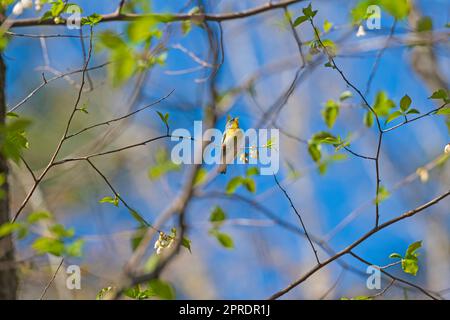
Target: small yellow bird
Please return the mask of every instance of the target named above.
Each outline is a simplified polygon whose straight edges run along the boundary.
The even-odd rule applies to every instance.
[[[243,139],[243,134],[242,129],[239,128],[239,124],[238,117],[234,118],[229,118],[226,124],[225,131],[222,138],[221,149],[221,163],[218,169],[219,173],[225,174],[227,169],[227,164],[233,163],[234,160],[237,156],[238,152],[242,145]]]

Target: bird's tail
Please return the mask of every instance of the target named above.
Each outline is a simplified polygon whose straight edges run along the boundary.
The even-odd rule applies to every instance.
[[[224,164],[220,164],[217,171],[219,172],[217,173],[225,174],[227,170],[227,166],[224,162]]]

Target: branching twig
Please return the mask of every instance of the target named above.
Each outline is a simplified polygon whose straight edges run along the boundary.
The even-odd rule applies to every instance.
[[[286,190],[281,186],[275,174],[273,175],[275,180],[275,181],[278,186],[282,191],[288,200],[291,206],[299,219],[300,222],[302,226],[306,236],[310,244],[315,256],[316,260],[319,265],[321,264],[318,255],[317,251],[307,231],[306,227],[300,214],[297,210],[292,201]]]
[[[44,297],[48,289],[54,281],[56,277],[56,276],[60,269],[63,264],[64,260],[64,258],[62,258],[60,263],[57,268],[52,277],[44,289],[39,299],[39,300],[43,300]]]

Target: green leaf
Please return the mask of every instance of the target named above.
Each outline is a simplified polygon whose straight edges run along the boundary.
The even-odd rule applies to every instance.
[[[53,15],[51,11],[49,11],[51,10],[47,11],[41,16],[40,21],[43,21],[48,20],[53,18]]]
[[[312,18],[316,15],[318,11],[316,10],[312,10],[312,6],[310,3],[308,6],[302,9],[303,14],[308,18]]]
[[[397,258],[401,259],[403,257],[398,253],[393,253],[389,255],[389,258]]]
[[[321,154],[320,147],[318,144],[314,143],[309,143],[308,147],[308,151],[310,155],[314,162],[318,162],[321,158]]]
[[[17,163],[20,161],[20,157],[23,150],[28,148],[28,141],[25,134],[25,129],[29,126],[31,122],[25,119],[18,119],[7,123],[6,126],[0,127],[0,145],[1,151],[6,158],[11,159]]]
[[[256,192],[256,185],[255,181],[251,178],[246,178],[243,180],[243,184],[248,191],[254,193]]]
[[[112,31],[108,30],[103,32],[102,32],[98,35],[99,43],[103,46],[107,48],[115,50],[120,49],[124,49],[127,47],[126,44],[122,38],[116,33]]]
[[[226,187],[226,193],[229,194],[233,194],[240,185],[242,185],[243,181],[243,178],[239,176],[232,178],[228,183]]]
[[[75,230],[72,228],[67,229],[61,224],[55,224],[49,227],[49,231],[59,239],[64,238],[70,238],[74,237],[75,233]]]
[[[234,247],[234,243],[232,238],[227,234],[222,232],[217,231],[213,233],[213,234],[221,245],[226,248],[229,249],[235,248]]]
[[[421,17],[417,23],[416,30],[419,32],[423,32],[432,31],[433,27],[433,22],[431,18],[432,17],[426,16],[422,17]]]
[[[407,114],[420,114],[420,111],[414,108],[409,109],[406,113]]]
[[[81,20],[82,25],[89,25],[93,26],[97,24],[101,21],[103,17],[101,15],[94,13],[87,17],[83,17]]]
[[[183,237],[182,240],[181,245],[187,249],[188,249],[190,253],[192,253],[191,248],[191,240],[186,237]]]
[[[158,114],[160,118],[166,126],[168,126],[168,122],[169,114],[167,113],[163,115],[161,112],[157,111]]]
[[[6,115],[7,117],[12,118],[19,118],[19,115],[13,112],[7,112]]]
[[[136,59],[132,52],[126,48],[117,50],[112,51],[111,58],[113,62],[108,65],[109,74],[108,75],[113,87],[118,87],[122,85],[132,77],[136,71],[137,68]]]
[[[227,217],[226,214],[221,207],[217,206],[215,206],[209,217],[209,221],[218,225],[222,223],[226,220]]]
[[[200,168],[197,172],[194,179],[193,184],[194,186],[198,186],[202,184],[206,181],[207,175],[207,170],[203,168]]]
[[[400,111],[396,111],[394,112],[388,116],[387,121],[386,119],[386,124],[392,121],[401,116],[403,116],[403,113]]]
[[[438,115],[450,115],[450,107],[445,107],[440,109],[435,113]]]
[[[339,113],[339,104],[330,99],[327,102],[324,109],[322,111],[322,116],[328,128],[331,129],[334,125]]]
[[[417,241],[408,246],[408,247],[406,251],[406,256],[410,255],[414,255],[419,248],[421,248],[422,244],[422,241]]]
[[[381,91],[377,93],[373,107],[374,110],[379,116],[384,117],[388,116],[393,108],[395,108],[395,104],[392,100],[388,98],[388,97],[386,93],[387,92]]]
[[[39,254],[44,254],[48,253],[52,254],[56,256],[61,256],[64,252],[65,246],[64,248],[64,243],[60,240],[44,237],[40,237],[34,241],[31,247]]]
[[[104,296],[108,293],[113,290],[113,287],[111,286],[103,288],[97,293],[96,298],[96,300],[103,300]]]
[[[119,203],[119,198],[116,196],[113,197],[107,196],[105,197],[100,200],[99,199],[99,203],[108,203],[112,204],[117,207],[118,207]]]
[[[296,19],[293,24],[294,26],[295,27],[296,27],[309,19],[307,16],[301,16],[297,18]]]
[[[28,223],[33,224],[41,220],[47,219],[51,219],[52,217],[52,216],[49,212],[43,211],[37,211],[39,212],[34,212],[28,215],[27,220]]]
[[[191,30],[192,28],[192,24],[190,20],[184,20],[186,21],[182,21],[181,26],[182,34],[184,35],[188,34]]]
[[[404,111],[408,110],[412,102],[411,98],[407,95],[404,95],[401,100],[400,103],[400,108],[403,112]]]
[[[258,175],[259,174],[259,170],[258,167],[251,167],[246,170],[246,176],[249,177],[254,175]]]
[[[388,198],[389,198],[390,194],[390,193],[384,186],[380,186],[378,190],[378,195],[376,201],[375,199],[375,203],[379,203],[378,204],[384,201]]]
[[[157,29],[154,28],[159,22],[158,20],[151,17],[147,17],[144,19],[139,19],[134,21],[128,25],[127,30],[127,35],[131,42],[135,43],[139,43],[141,42],[150,40],[153,36],[157,34]]]
[[[50,10],[53,17],[57,17],[58,16],[64,11],[66,4],[61,0],[57,0],[53,2],[52,1],[52,6]]]
[[[175,291],[172,286],[168,283],[162,280],[158,279],[154,279],[149,282],[149,286],[152,291],[155,295],[161,299],[167,300],[171,300],[175,299]]]
[[[371,111],[367,111],[364,118],[364,123],[368,128],[369,126],[369,128],[373,126],[374,121],[374,117],[372,112]]]
[[[402,258],[401,265],[404,272],[416,276],[417,273],[419,269],[418,263],[418,259],[415,257],[411,257],[413,258],[403,259]]]
[[[436,91],[428,98],[431,99],[438,99],[447,100],[448,98],[448,93],[447,91],[443,89],[440,89]]]
[[[323,24],[323,29],[325,33],[329,32],[331,29],[333,25],[332,23],[327,20],[325,20]]]
[[[18,222],[7,222],[1,225],[0,226],[0,238],[11,234],[17,230],[21,227],[21,224]]]
[[[133,299],[137,299],[140,293],[140,288],[138,285],[133,287],[125,289],[124,291],[124,295]]]
[[[83,252],[83,248],[85,241],[82,239],[78,239],[73,242],[65,246],[65,252],[68,256],[77,257],[81,257]]]

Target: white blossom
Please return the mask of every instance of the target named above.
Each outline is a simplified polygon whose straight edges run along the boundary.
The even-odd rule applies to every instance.
[[[448,154],[450,153],[450,143],[449,143],[445,146],[444,151],[447,155]]]
[[[22,2],[17,2],[13,8],[12,13],[17,16],[21,15],[23,12],[24,7],[23,6]]]
[[[429,179],[429,174],[427,169],[421,167],[416,170],[416,174],[418,175],[420,180],[422,183],[426,183]]]
[[[23,8],[28,9],[26,8],[31,8],[33,5],[32,0],[21,0],[21,1]]]
[[[161,232],[160,231],[158,240],[156,241],[154,245],[154,249],[156,249],[156,254],[159,255],[162,251],[162,250],[167,248],[167,249],[171,247],[174,241],[174,237],[166,234],[163,232]]]

